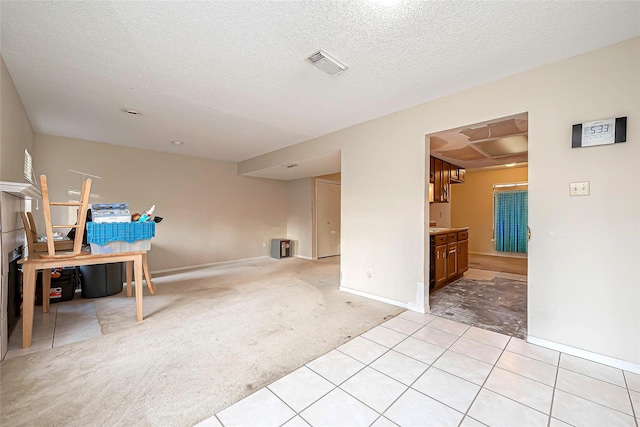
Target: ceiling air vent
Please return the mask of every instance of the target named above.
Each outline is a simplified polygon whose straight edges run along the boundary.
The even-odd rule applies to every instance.
[[[319,50],[313,54],[308,57],[307,60],[320,69],[331,75],[335,75],[347,69],[348,67],[327,53],[321,50]]]

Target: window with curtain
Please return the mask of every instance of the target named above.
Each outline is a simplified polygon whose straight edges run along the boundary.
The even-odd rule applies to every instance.
[[[528,190],[514,190],[512,191],[498,191],[494,193],[494,219],[495,247],[496,251],[504,252],[527,253],[527,236],[528,214]]]

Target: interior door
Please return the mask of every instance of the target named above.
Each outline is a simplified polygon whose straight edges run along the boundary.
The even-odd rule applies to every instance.
[[[323,181],[318,180],[316,184],[316,253],[318,258],[340,255],[340,197],[341,188],[340,184],[335,182]]]

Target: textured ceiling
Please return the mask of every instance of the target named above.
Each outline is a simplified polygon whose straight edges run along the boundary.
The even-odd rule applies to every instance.
[[[1,0],[1,52],[36,132],[228,161],[240,161],[478,85],[640,35],[640,2],[448,1],[247,1],[173,2],[51,1],[37,2]],[[304,58],[322,48],[350,67],[344,73],[331,77],[306,62]],[[123,107],[140,111],[136,118],[123,113]],[[178,148],[170,143],[173,139],[186,142]]]

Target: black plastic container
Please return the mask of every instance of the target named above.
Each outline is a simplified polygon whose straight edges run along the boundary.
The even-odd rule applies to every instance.
[[[122,292],[124,280],[124,272],[123,263],[112,263],[108,264],[104,264],[80,266],[81,286],[81,293],[83,298],[95,298],[109,296]]]
[[[76,288],[79,282],[78,272],[76,267],[66,267],[61,270],[61,276],[57,278],[51,278],[50,291],[50,303],[55,303],[72,300],[74,296]],[[42,271],[39,270],[36,283],[36,305],[42,305]],[[45,273],[50,274],[48,269]]]

